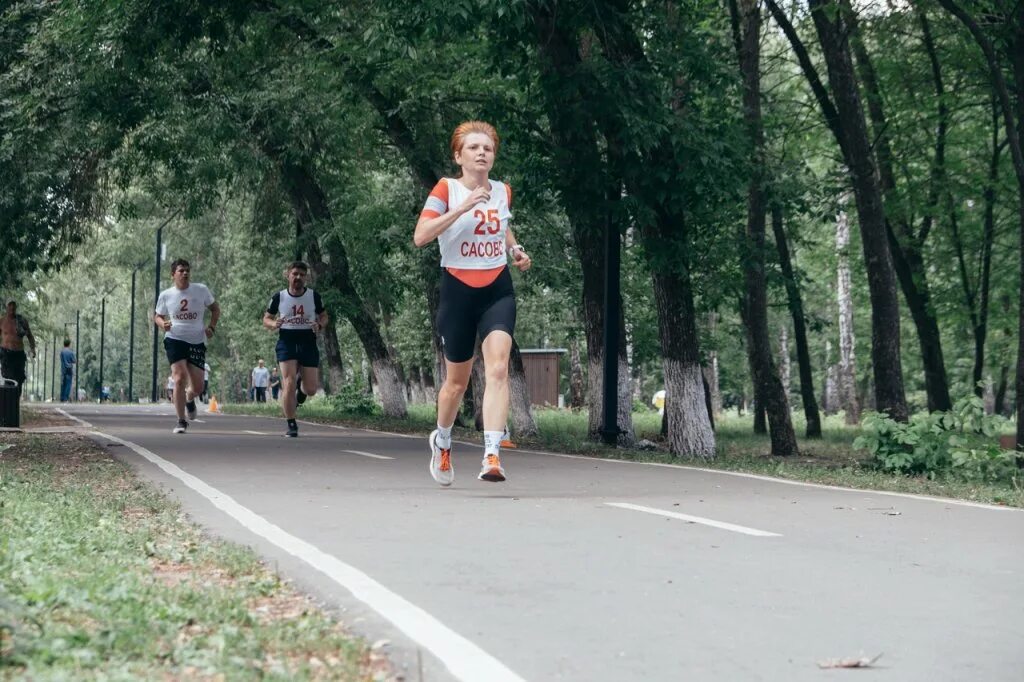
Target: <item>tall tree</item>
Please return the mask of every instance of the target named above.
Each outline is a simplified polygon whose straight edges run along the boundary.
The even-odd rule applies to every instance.
[[[766,193],[764,128],[761,111],[761,75],[760,71],[761,11],[757,0],[729,0],[735,42],[743,85],[743,110],[749,138],[751,174],[748,191],[745,248],[741,253],[744,284],[743,318],[746,324],[756,396],[762,400],[769,424],[772,454],[776,456],[794,455],[799,453],[792,424],[788,399],[774,362],[768,324],[767,285],[765,273],[765,237],[768,205]]]
[[[876,407],[898,420],[907,421],[908,411],[904,390],[900,349],[900,322],[896,280],[886,225],[881,184],[870,141],[848,39],[849,27],[844,21],[839,5],[833,0],[811,0],[809,5],[828,72],[831,97],[821,81],[806,48],[788,19],[774,0],[766,0],[774,18],[788,38],[822,111],[827,124],[835,136],[845,161],[856,201],[872,311],[872,363]]]

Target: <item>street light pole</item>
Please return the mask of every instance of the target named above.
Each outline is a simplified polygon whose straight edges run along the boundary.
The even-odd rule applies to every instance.
[[[154,309],[159,298],[160,292],[161,259],[162,241],[162,231],[163,227],[162,225],[157,229],[155,259],[156,263],[155,268],[154,294],[153,305]],[[151,403],[157,403],[157,381],[158,331],[154,323],[152,334],[152,365],[151,388]]]
[[[136,278],[138,267],[137,265],[132,272],[131,287],[130,310],[130,329],[129,352],[128,383],[128,402],[133,403],[133,379],[134,357],[135,323]]]
[[[620,288],[620,235],[616,225],[607,225],[606,232],[604,311],[603,421],[601,432],[605,445],[616,445],[620,432],[617,421],[618,397],[619,321],[621,313]]]
[[[80,389],[79,378],[79,369],[81,357],[80,334],[80,310],[76,310],[76,330],[75,351],[76,355],[74,387],[75,395],[73,401],[77,403]]]
[[[55,372],[57,355],[56,354],[57,339],[55,333],[53,336],[51,365],[51,384],[50,389],[51,397],[51,401],[54,401],[56,397],[55,390],[55,382],[56,374]]]
[[[101,304],[101,330],[99,376],[99,402],[103,403],[104,359],[105,335],[105,297],[103,297]]]

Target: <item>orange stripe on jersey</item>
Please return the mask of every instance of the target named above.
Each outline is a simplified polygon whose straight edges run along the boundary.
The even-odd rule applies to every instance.
[[[482,288],[488,286],[494,282],[505,268],[506,266],[503,265],[499,267],[491,269],[477,269],[445,268],[450,274],[464,284],[474,288]]]
[[[433,219],[448,212],[449,193],[447,181],[442,178],[431,191],[420,214],[420,218]]]

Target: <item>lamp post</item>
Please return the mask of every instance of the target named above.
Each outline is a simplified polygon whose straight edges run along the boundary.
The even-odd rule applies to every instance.
[[[154,294],[153,306],[154,308],[160,296],[160,285],[162,246],[162,233],[163,225],[157,228],[156,240]],[[151,403],[157,403],[157,369],[158,347],[158,331],[154,323],[152,334],[152,364],[151,387]]]
[[[51,401],[54,401],[56,397],[55,392],[55,387],[56,371],[55,373],[57,355],[56,353],[57,339],[55,333],[53,336],[51,366],[51,382],[50,389]]]
[[[99,402],[103,403],[103,390],[104,368],[105,333],[105,305],[106,297],[103,297],[101,304],[101,332],[99,370]]]

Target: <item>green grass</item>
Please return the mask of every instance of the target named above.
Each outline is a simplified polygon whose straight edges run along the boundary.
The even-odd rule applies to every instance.
[[[566,410],[539,409],[534,412],[540,434],[536,438],[516,440],[520,447],[646,462],[672,463],[774,476],[787,479],[855,488],[892,491],[955,498],[1024,508],[1024,491],[1018,483],[997,484],[968,482],[941,475],[934,478],[888,474],[874,468],[865,453],[852,450],[852,444],[860,429],[845,425],[840,415],[824,417],[822,439],[802,438],[805,426],[801,415],[793,414],[801,453],[797,458],[771,457],[768,436],[753,434],[751,416],[726,413],[716,424],[717,455],[711,460],[680,460],[669,453],[660,436],[661,417],[654,410],[633,413],[637,438],[652,441],[658,448],[654,450],[611,448],[587,438],[587,415]],[[427,433],[434,428],[436,411],[433,405],[410,405],[408,419],[347,415],[322,400],[314,399],[299,408],[302,419],[404,433]],[[281,417],[278,405],[225,405],[225,412],[236,414],[253,414]],[[454,434],[461,440],[480,440],[480,434],[472,430],[455,427]]]
[[[304,679],[367,680],[384,664],[303,596],[262,565],[250,550],[204,536],[198,527],[186,521],[178,507],[86,438],[74,435],[0,433],[0,679],[177,679],[284,680]]]

